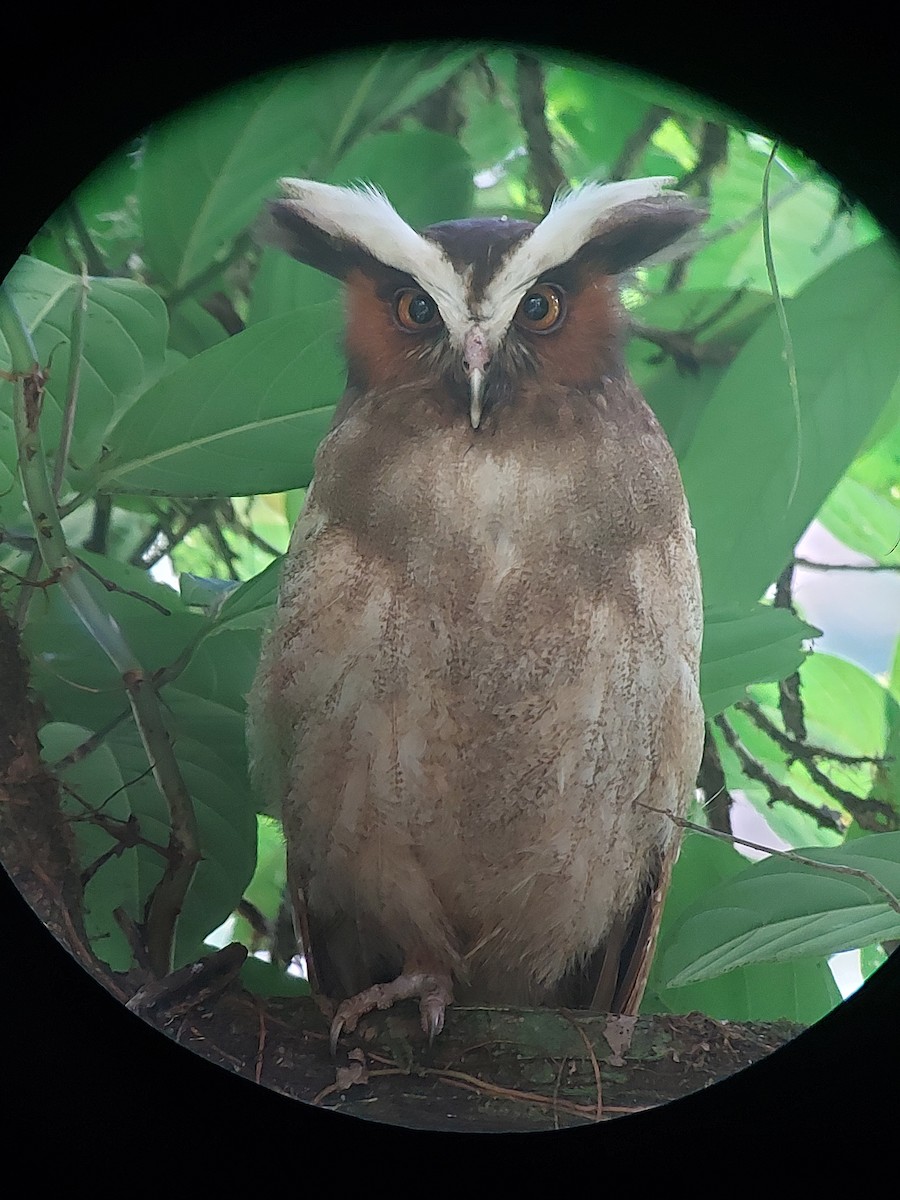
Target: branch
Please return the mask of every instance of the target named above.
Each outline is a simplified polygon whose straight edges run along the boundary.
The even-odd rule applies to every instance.
[[[666,816],[679,827],[750,848],[772,856],[782,858],[805,866],[863,879],[882,895],[885,901],[892,910],[900,914],[900,899],[896,896],[872,874],[862,869],[843,864],[831,863],[800,854],[792,850],[782,850],[767,846],[730,834],[723,833],[687,820],[668,810],[642,804],[643,807]]]
[[[814,783],[846,809],[862,827],[878,832],[889,829],[896,829],[900,823],[900,814],[887,802],[864,798],[836,784],[820,769],[815,758],[825,756],[847,765],[859,765],[865,763],[882,763],[884,759],[861,758],[836,754],[801,743],[783,733],[765,714],[757,702],[747,698],[736,705],[794,761],[799,762],[807,772]],[[880,817],[881,821],[874,821],[874,817]]]
[[[894,564],[871,563],[865,564],[838,564],[814,562],[804,558],[795,557],[792,561],[794,566],[801,566],[807,569],[822,571],[850,571],[875,573],[880,572],[900,571],[900,563]]]
[[[699,335],[720,321],[739,304],[745,293],[743,288],[734,291],[723,304],[719,305],[703,319],[676,331],[648,325],[635,318],[630,319],[631,334],[656,345],[665,353],[671,356],[679,370],[694,373],[698,371],[702,364],[724,365],[733,360],[739,347],[725,343],[723,331],[716,339],[703,343],[699,342]],[[662,361],[662,355],[652,361]]]
[[[671,114],[671,109],[657,105],[651,105],[644,119],[635,131],[625,141],[618,157],[612,166],[609,176],[610,181],[618,181],[631,178],[635,172],[639,160],[654,133]]]
[[[730,812],[734,802],[728,787],[715,742],[708,723],[705,730],[703,753],[698,780],[698,784],[703,791],[706,798],[705,810],[708,816],[712,827],[723,833],[728,834],[732,833]]]
[[[62,205],[62,210],[70,224],[84,256],[84,260],[88,273],[93,276],[105,277],[110,274],[104,259],[93,240],[79,210],[73,200],[69,199]]]
[[[567,180],[554,154],[552,139],[546,120],[546,99],[541,65],[537,59],[528,54],[516,54],[516,81],[518,94],[520,119],[525,132],[532,176],[537,188],[544,211],[548,210],[560,189],[566,185]]]
[[[801,694],[801,680],[798,670],[778,682],[779,696],[779,708],[786,730],[799,742],[804,743],[808,740]],[[786,609],[796,616],[792,593],[793,575],[793,565],[789,562],[776,581],[773,607]]]
[[[824,805],[816,806],[799,797],[790,787],[783,785],[768,772],[747,751],[732,728],[722,716],[716,716],[713,722],[721,732],[726,742],[738,757],[742,770],[747,777],[761,783],[768,792],[770,805],[780,801],[812,817],[820,827],[828,829],[843,835],[846,831],[846,825],[843,814]]]
[[[631,331],[634,335],[659,347],[665,355],[671,356],[679,370],[686,373],[696,374],[703,364],[725,365],[735,358],[738,347],[727,345],[714,341],[702,343],[696,340],[695,334],[689,330],[676,331],[648,325],[633,317],[630,322]],[[662,361],[662,355],[654,360]]]
[[[250,997],[235,979],[216,995],[217,982],[232,972],[240,950],[232,945],[197,985],[186,971],[177,990],[153,984],[129,1004],[165,1034],[213,1062],[283,1094],[347,1114],[405,1127],[475,1132],[534,1131],[587,1125],[651,1108],[691,1094],[762,1059],[802,1031],[787,1021],[767,1024],[718,1021],[700,1014],[643,1016],[629,1019],[593,1012],[545,1009],[450,1006],[444,1028],[430,1049],[421,1031],[416,1005],[407,1002],[363,1018],[356,1033],[343,1041],[340,1066],[329,1058],[327,1026],[311,997]]]
[[[140,735],[158,786],[167,804],[171,823],[166,870],[151,899],[147,919],[148,946],[154,971],[161,976],[170,970],[174,943],[175,925],[200,856],[198,832],[192,800],[182,778],[162,716],[155,688],[109,613],[100,606],[85,580],[85,572],[67,545],[48,474],[39,429],[46,375],[38,363],[34,345],[6,288],[0,286],[0,329],[8,342],[15,379],[13,416],[17,442],[19,473],[45,568],[57,580],[72,608],[123,678]]]
[[[711,176],[715,169],[727,163],[728,155],[728,126],[706,120],[703,124],[702,138],[697,161],[694,167],[678,180],[677,186],[680,191],[695,185],[698,193],[702,198],[708,198],[711,191]]]

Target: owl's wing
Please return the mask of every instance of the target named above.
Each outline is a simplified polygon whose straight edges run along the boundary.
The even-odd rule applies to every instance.
[[[632,1016],[637,1015],[646,986],[655,950],[663,908],[679,846],[680,839],[673,839],[652,873],[648,884],[630,913],[616,918],[604,941],[582,966],[574,970],[562,980],[553,1001],[556,1005]]]
[[[661,858],[658,871],[632,915],[618,950],[608,942],[609,956],[613,961],[615,975],[610,971],[608,976],[613,985],[612,994],[608,997],[602,994],[603,967],[590,1005],[592,1009],[637,1016],[646,986],[655,950],[665,901],[678,851],[680,839],[674,838]]]

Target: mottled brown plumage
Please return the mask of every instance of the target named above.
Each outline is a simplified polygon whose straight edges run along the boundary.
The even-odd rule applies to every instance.
[[[447,223],[415,235],[375,195],[288,180],[288,198],[271,206],[270,236],[298,257],[347,281],[348,390],[317,456],[315,476],[285,562],[279,605],[250,698],[250,729],[257,786],[281,805],[288,852],[288,879],[300,937],[320,992],[338,1004],[334,1036],[370,1008],[417,995],[427,1031],[440,1030],[446,1003],[564,1004],[636,1011],[677,842],[675,827],[658,809],[682,813],[692,792],[702,747],[703,721],[697,686],[702,621],[694,538],[676,462],[660,426],[626,373],[616,275],[673,241],[703,217],[686,200],[651,180],[583,190],[553,209],[541,226],[496,220]]]

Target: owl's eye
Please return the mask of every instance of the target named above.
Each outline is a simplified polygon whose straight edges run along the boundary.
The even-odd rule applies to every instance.
[[[530,331],[545,333],[556,327],[561,321],[564,315],[564,300],[562,290],[550,284],[539,284],[530,290],[520,302],[515,319],[519,326]]]
[[[437,306],[430,296],[423,291],[415,289],[404,289],[397,293],[394,303],[395,318],[403,328],[414,332],[418,332],[436,326],[440,320]]]

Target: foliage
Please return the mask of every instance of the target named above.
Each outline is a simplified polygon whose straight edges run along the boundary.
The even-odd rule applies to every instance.
[[[276,595],[278,564],[342,386],[340,297],[335,282],[253,243],[253,220],[280,175],[378,183],[412,224],[500,211],[538,220],[549,182],[530,150],[525,115],[546,121],[561,179],[669,174],[709,202],[710,222],[686,260],[638,272],[624,293],[638,335],[629,346],[630,366],[677,451],[695,523],[707,606],[701,689],[725,783],[765,816],[775,832],[819,861],[863,867],[869,879],[777,858],[749,867],[734,847],[689,833],[676,871],[646,1004],[670,1012],[701,1008],[718,1017],[816,1019],[838,1000],[825,958],[839,948],[862,947],[866,970],[883,960],[880,942],[898,938],[899,862],[900,665],[885,683],[846,661],[808,651],[818,632],[768,589],[792,562],[795,545],[815,515],[845,543],[885,567],[897,566],[900,523],[900,269],[871,219],[800,155],[776,156],[770,205],[771,247],[796,361],[799,409],[795,410],[762,239],[762,182],[771,144],[691,97],[635,76],[573,64],[544,63],[545,113],[524,114],[514,52],[460,48],[384,51],[265,76],[146,132],[93,175],[36,237],[5,283],[48,374],[39,429],[49,472],[55,470],[71,569],[149,677],[196,819],[200,855],[177,926],[173,965],[188,963],[245,897],[271,923],[278,913],[278,825],[256,815],[248,787],[242,715],[263,629]],[[121,972],[134,954],[120,912],[141,929],[166,868],[171,813],[133,717],[136,700],[67,589],[18,583],[46,576],[24,490],[32,465],[19,470],[12,381],[0,383],[0,562],[8,573],[2,599],[17,617],[47,720],[41,734],[45,757],[59,775],[84,874],[87,930],[97,955]],[[180,576],[180,592],[150,576],[169,563]],[[0,344],[0,369],[14,366],[11,338]],[[290,987],[259,969],[260,991]],[[260,934],[244,921],[237,934],[255,947]],[[255,876],[258,830],[265,865]]]

